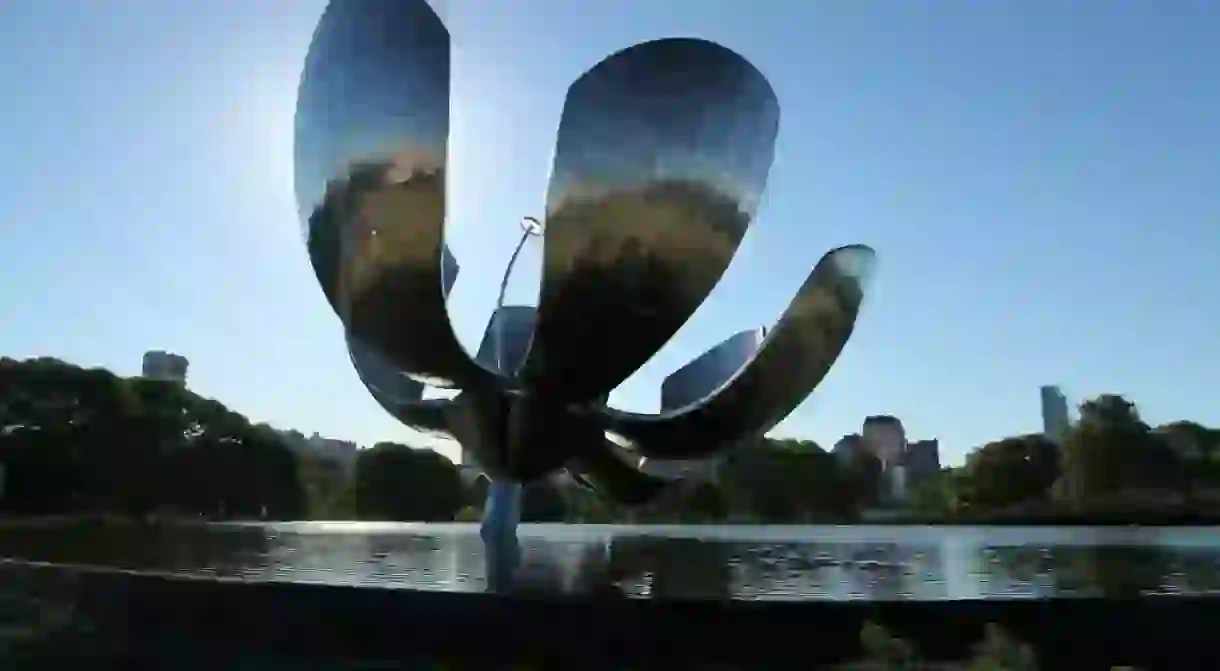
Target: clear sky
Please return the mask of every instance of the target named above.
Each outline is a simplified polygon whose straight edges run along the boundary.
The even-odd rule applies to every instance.
[[[1128,393],[1152,423],[1188,418],[1220,426],[1220,38],[1220,4],[1188,1],[966,2],[665,0],[450,2],[441,9],[455,40],[448,239],[463,267],[449,309],[464,344],[477,347],[523,215],[541,213],[564,90],[580,73],[613,51],[656,36],[697,36],[719,41],[748,57],[772,80],[782,107],[777,156],[759,218],[721,284],[685,329],[612,398],[627,410],[657,410],[662,377],[731,333],[774,320],[823,252],[836,245],[863,242],[879,250],[879,273],[852,342],[817,393],[777,431],[782,435],[811,437],[828,446],[871,413],[897,414],[915,438],[938,437],[950,463],[984,441],[1039,428],[1038,385],[1058,382],[1073,401],[1100,392]],[[300,235],[292,184],[292,120],[299,71],[323,0],[9,0],[0,14],[0,355],[49,355],[136,375],[143,350],[162,347],[190,357],[190,386],[262,422],[361,441],[412,440],[363,390],[348,362],[339,325],[316,285]],[[510,296],[521,302],[536,298],[540,253],[524,253]]]

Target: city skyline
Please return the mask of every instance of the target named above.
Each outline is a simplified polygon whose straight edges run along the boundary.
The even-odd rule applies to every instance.
[[[454,42],[447,243],[464,266],[448,302],[455,330],[468,352],[478,347],[523,215],[541,215],[563,94],[574,78],[613,51],[659,36],[699,34],[745,55],[769,78],[783,106],[776,160],[756,222],[712,296],[671,343],[612,396],[614,406],[655,412],[659,381],[734,332],[772,323],[816,260],[810,252],[862,239],[883,259],[856,334],[818,392],[775,433],[829,445],[877,411],[898,415],[912,436],[939,436],[943,461],[959,464],[966,451],[999,437],[1042,431],[1037,387],[1053,380],[1077,399],[1111,391],[1129,395],[1152,426],[1187,418],[1220,426],[1211,391],[1220,370],[1210,333],[1220,332],[1217,195],[1207,177],[1220,171],[1220,98],[1209,64],[1220,58],[1220,46],[1207,29],[1220,19],[1218,7],[1117,2],[1075,7],[1049,2],[956,6],[952,12],[873,1],[756,7],[723,1],[655,3],[621,16],[614,7],[526,0],[512,12],[489,12],[458,2],[446,10]],[[293,192],[292,117],[305,50],[324,3],[318,0],[220,5],[118,1],[104,11],[82,0],[16,3],[0,15],[0,81],[15,94],[0,113],[0,141],[12,154],[0,183],[0,300],[11,316],[0,336],[0,353],[17,358],[45,355],[134,376],[146,346],[169,347],[191,359],[190,386],[262,422],[371,443],[382,439],[423,445],[369,398],[347,359],[346,344],[304,255]],[[533,244],[523,252],[507,303],[534,303],[541,253]]]

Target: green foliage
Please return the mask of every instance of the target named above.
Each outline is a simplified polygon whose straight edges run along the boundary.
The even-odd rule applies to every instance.
[[[105,370],[81,368],[58,360],[45,358],[22,361],[0,358],[0,455],[4,489],[0,501],[0,512],[25,515],[113,515],[143,517],[152,514],[210,519],[295,519],[303,517],[341,519],[363,516],[378,519],[451,520],[466,501],[457,468],[439,453],[388,443],[359,454],[353,475],[337,462],[308,455],[296,456],[280,434],[267,425],[256,425],[216,400],[202,398],[180,384],[141,378],[121,378]]]
[[[455,521],[473,523],[480,522],[482,517],[482,511],[476,506],[467,505],[460,509],[455,516]]]
[[[521,505],[521,521],[526,522],[561,522],[565,520],[567,510],[566,501],[551,482],[541,481],[528,484],[523,490]]]
[[[465,487],[454,464],[435,452],[387,442],[360,453],[354,468],[314,456],[293,454],[282,435],[176,383],[121,377],[103,369],[85,369],[51,358],[21,360],[0,359],[0,463],[3,467],[0,512],[25,515],[97,514],[143,517],[153,513],[219,519],[297,518],[427,520],[478,519],[486,496],[485,478]],[[1135,405],[1120,395],[1107,394],[1086,401],[1061,447],[1036,434],[994,440],[971,453],[964,466],[913,482],[906,508],[912,518],[941,521],[1036,514],[1044,521],[1061,514],[1090,515],[1101,509],[1113,519],[1171,508],[1187,516],[1220,505],[1220,431],[1182,420],[1153,429],[1143,422]],[[722,457],[714,482],[686,482],[647,506],[629,509],[578,487],[543,481],[529,486],[522,497],[524,521],[606,523],[714,523],[719,522],[794,523],[851,521],[881,499],[881,461],[863,449],[845,464],[811,441],[760,438]]]
[[[1107,394],[1085,402],[1080,406],[1080,420],[1066,439],[1063,452],[1063,482],[1057,492],[1061,498],[1078,507],[1125,490],[1140,489],[1179,490],[1185,483],[1186,468],[1182,457],[1164,436],[1155,433],[1140,418],[1135,405],[1121,396]]]
[[[271,432],[253,427],[245,418],[212,400],[202,398],[178,384],[140,378],[124,379],[100,369],[83,369],[52,358],[25,360],[0,359],[0,460],[5,468],[5,492],[0,504],[7,512],[22,514],[63,514],[94,513],[142,516],[155,512],[218,517],[232,516],[294,518],[304,513],[305,498],[294,457]]]
[[[970,671],[1037,671],[1038,667],[1036,655],[1032,647],[1017,640],[997,625],[991,623],[986,627],[984,640],[975,646],[974,654],[967,667]]]
[[[752,516],[761,521],[784,522],[807,521],[845,515],[856,503],[855,473],[843,471],[832,456],[812,442],[792,441],[775,441],[764,439],[756,444],[742,447],[728,457],[721,471],[726,502],[732,502],[735,507],[748,509]]]
[[[1060,451],[1057,445],[1040,434],[1028,434],[988,443],[969,455],[963,471],[962,489],[959,493],[962,505],[971,508],[998,508],[1047,499],[1051,488],[1060,473]]]
[[[465,495],[458,470],[448,459],[431,450],[418,450],[401,444],[382,442],[360,453],[356,465],[356,508],[360,517],[369,519],[433,521],[451,521],[464,504]]]
[[[965,671],[1035,671],[1039,668],[1036,655],[1032,647],[1017,640],[999,626],[992,624],[987,626],[983,640],[974,646],[971,656],[962,662],[932,661],[924,659],[912,644],[888,631],[883,627],[871,622],[865,624],[861,632],[862,659],[842,665],[842,669],[856,671],[879,671],[929,669],[961,669]]]

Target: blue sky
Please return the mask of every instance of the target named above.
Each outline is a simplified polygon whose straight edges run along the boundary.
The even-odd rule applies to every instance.
[[[773,321],[823,252],[836,245],[865,242],[879,251],[880,270],[853,341],[819,390],[778,431],[830,443],[875,412],[897,414],[913,437],[939,437],[949,462],[987,440],[1039,428],[1038,385],[1059,382],[1071,399],[1107,391],[1129,394],[1153,423],[1188,418],[1219,426],[1220,259],[1220,39],[1220,4],[1185,1],[892,3],[882,0],[753,3],[722,0],[583,2],[528,0],[500,3],[450,0],[441,10],[455,39],[448,238],[463,267],[449,310],[464,344],[477,347],[523,215],[541,213],[565,87],[605,55],[644,39],[681,35],[714,39],[750,58],[771,80],[783,107],[776,161],[758,219],[721,284],[681,334],[613,396],[622,408],[656,411],[661,378],[732,332]],[[315,283],[300,235],[292,184],[292,120],[299,71],[322,0],[222,2],[203,0],[15,0],[0,10],[0,278],[0,353],[11,356],[50,355],[135,375],[144,349],[168,348],[191,358],[190,386],[258,420],[363,442],[414,438],[376,407],[351,370],[337,321]],[[540,253],[525,252],[509,297],[522,302],[535,298]]]

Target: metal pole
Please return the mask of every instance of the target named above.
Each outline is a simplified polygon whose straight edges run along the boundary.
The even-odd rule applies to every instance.
[[[495,350],[497,367],[503,372],[503,324],[500,313],[504,303],[507,288],[512,271],[518,257],[530,235],[528,228],[520,239],[509,261],[500,286],[499,293],[493,318],[495,322]]]
[[[510,277],[516,262],[525,244],[529,237],[540,234],[540,223],[532,217],[526,217],[524,222],[533,222],[533,225],[524,225],[522,235],[509,261],[501,282],[495,310],[493,314],[496,364],[503,373],[503,345],[502,322],[500,318],[500,311],[503,306]]]
[[[492,587],[497,590],[512,579],[519,561],[519,548],[516,532],[520,520],[522,485],[507,479],[492,478],[489,486],[480,528],[480,535],[485,544],[488,564],[487,576]],[[523,234],[510,258],[500,286],[493,319],[495,356],[497,368],[503,373],[503,323],[500,319],[500,311],[503,307],[508,283],[519,255],[530,235],[541,235],[541,223],[528,216],[523,222]]]

